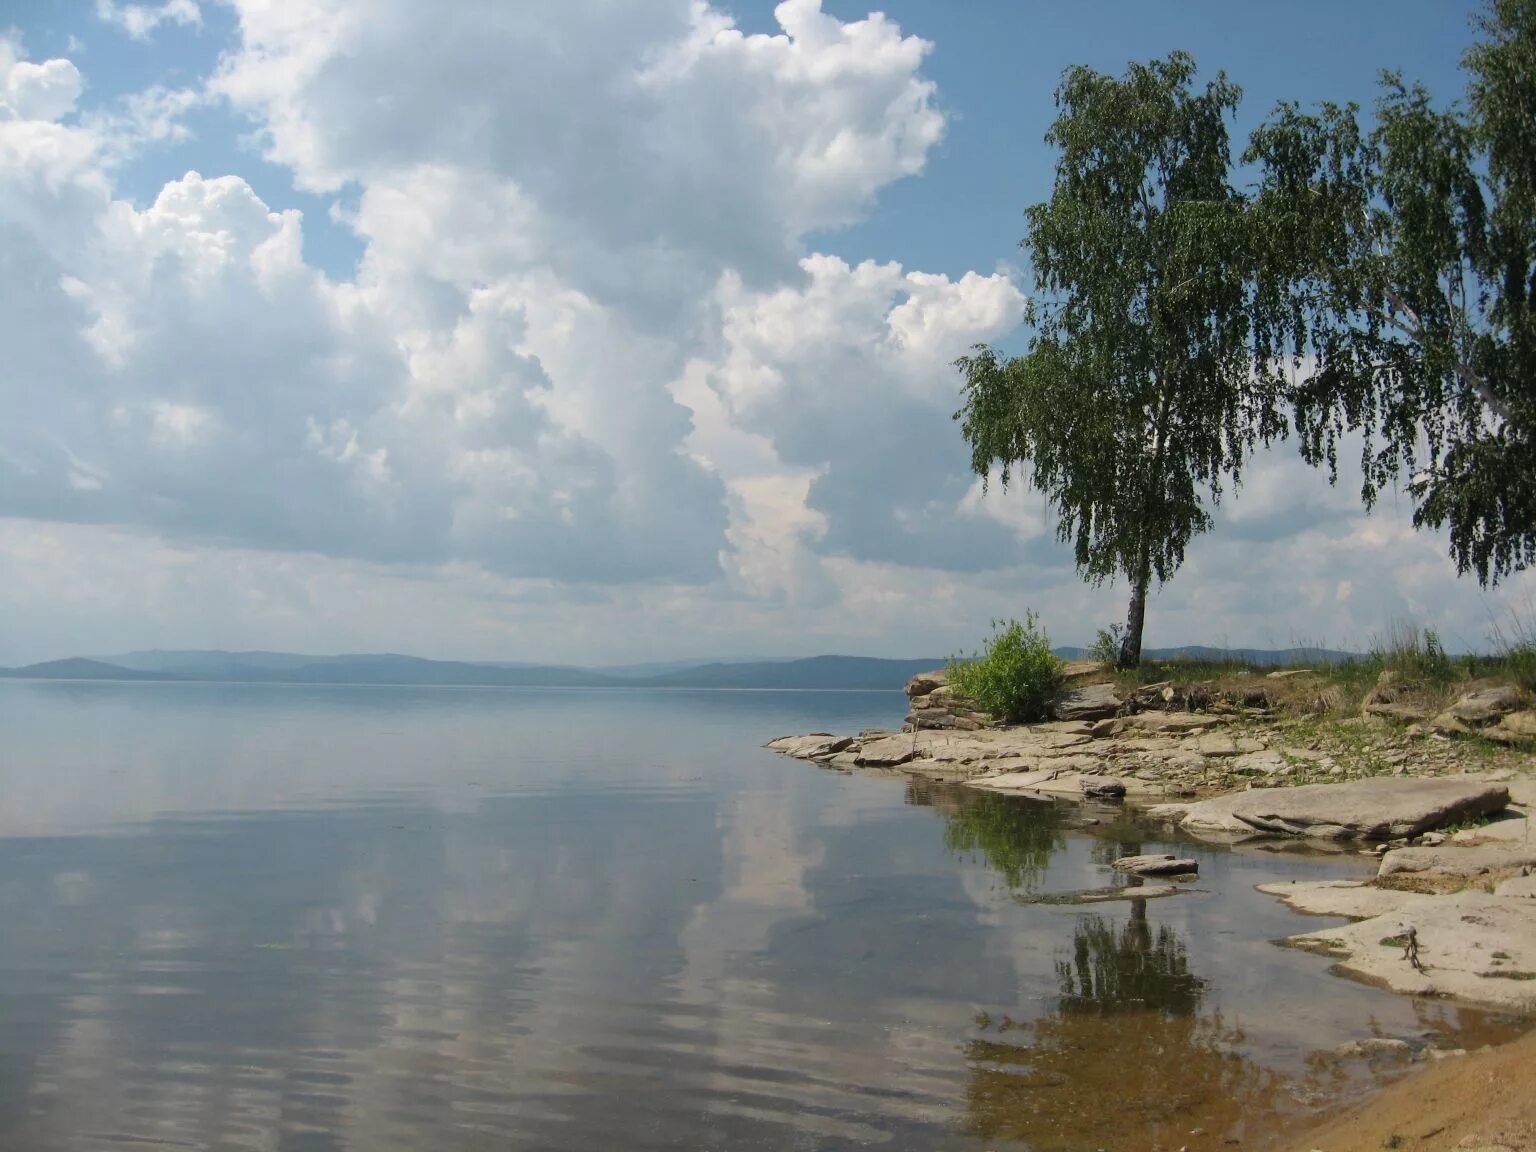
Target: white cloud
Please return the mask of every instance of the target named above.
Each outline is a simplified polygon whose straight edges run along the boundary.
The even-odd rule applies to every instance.
[[[844,22],[809,0],[780,4],[777,33],[747,35],[711,5],[687,0],[426,4],[408,0],[231,0],[239,28],[207,89],[156,87],[94,107],[75,63],[29,60],[0,37],[0,405],[0,556],[57,577],[0,589],[0,611],[84,640],[87,623],[134,643],[208,643],[209,621],[252,646],[411,647],[430,654],[597,659],[690,653],[835,649],[938,654],[975,641],[990,617],[1041,607],[1061,641],[1082,641],[1122,610],[1119,591],[1078,584],[1038,494],[980,490],[952,413],[958,402],[954,357],[1015,327],[1024,298],[1005,272],[951,276],[815,252],[820,234],[858,220],[890,182],[921,171],[945,126],[922,66],[931,45],[880,16]],[[1482,604],[1452,577],[1440,540],[1408,530],[1402,508],[1365,521],[1348,487],[1333,491],[1284,452],[1265,458],[1152,611],[1152,641],[1209,639],[1216,619],[1234,641],[1361,637],[1399,606],[1472,633]],[[355,277],[337,280],[306,258],[304,216],[264,201],[241,174],[188,171],[135,203],[118,177],[145,146],[187,142],[186,114],[213,100],[249,118],[260,149],[303,189],[334,195],[332,217],[363,245]],[[103,15],[136,36],[202,16],[195,3],[102,6]]]
[[[198,0],[166,0],[158,5],[150,4],[120,3],[115,0],[96,0],[96,18],[122,29],[133,39],[147,40],[160,25],[168,23],[185,26],[200,26],[203,19]]]

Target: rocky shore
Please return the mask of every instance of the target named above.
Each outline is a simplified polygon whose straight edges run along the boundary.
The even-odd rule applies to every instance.
[[[1350,918],[1347,926],[1294,935],[1287,943],[1330,955],[1340,970],[1396,990],[1536,1013],[1536,843],[1529,814],[1536,808],[1536,751],[1524,734],[1536,732],[1536,714],[1522,693],[1506,685],[1475,685],[1445,706],[1427,707],[1387,675],[1367,696],[1359,716],[1328,717],[1326,678],[1300,669],[1230,685],[1156,684],[1125,691],[1098,665],[1072,664],[1049,721],[1004,727],[949,689],[942,671],[918,676],[906,687],[911,707],[904,730],[781,737],[768,747],[831,769],[901,774],[1046,799],[1121,799],[1178,836],[1249,846],[1281,839],[1381,857],[1376,877],[1365,881],[1261,885],[1300,912]]]

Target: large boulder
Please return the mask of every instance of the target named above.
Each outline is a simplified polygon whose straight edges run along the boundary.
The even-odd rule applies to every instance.
[[[912,736],[904,734],[864,741],[858,750],[856,762],[859,766],[870,767],[893,767],[908,763],[916,754],[916,742]]]
[[[945,668],[917,674],[907,682],[905,689],[906,695],[910,698],[927,695],[940,688],[948,685],[949,675]]]
[[[1451,716],[1472,727],[1481,727],[1496,723],[1509,714],[1519,710],[1522,703],[1521,693],[1512,686],[1503,685],[1483,689],[1463,695],[1448,710]]]
[[[1406,847],[1387,852],[1383,857],[1378,874],[1380,878],[1407,873],[1430,874],[1463,880],[1492,873],[1505,873],[1536,866],[1536,846],[1519,843],[1495,843],[1470,846]]]
[[[1278,789],[1254,789],[1188,805],[1179,816],[1175,810],[1153,810],[1153,814],[1176,819],[1180,826],[1193,830],[1236,832],[1241,827],[1262,833],[1336,840],[1387,840],[1414,836],[1446,825],[1499,812],[1509,804],[1509,792],[1505,784],[1467,778],[1424,779],[1391,777]]]
[[[1123,700],[1114,684],[1101,683],[1074,687],[1063,692],[1051,703],[1050,712],[1054,719],[1064,721],[1098,720],[1114,717],[1122,706]]]

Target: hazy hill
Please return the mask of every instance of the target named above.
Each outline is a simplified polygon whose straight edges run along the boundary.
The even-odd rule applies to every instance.
[[[163,680],[176,678],[163,673],[136,670],[87,658],[73,657],[39,663],[12,669],[0,669],[0,676],[15,678],[89,680]]]
[[[893,659],[830,655],[802,659],[659,663],[598,669],[529,664],[440,661],[389,653],[315,656],[275,652],[155,651],[127,653],[107,660],[77,657],[0,671],[0,677],[49,679],[170,680],[320,684],[428,685],[615,688],[628,687],[764,689],[899,689],[914,674],[942,666],[943,658]],[[1334,663],[1351,658],[1349,653],[1313,648],[1272,650],[1187,647],[1146,650],[1148,662],[1187,659],[1215,662],[1236,661],[1276,666]],[[1057,648],[1062,657],[1073,658],[1087,654],[1083,648]]]

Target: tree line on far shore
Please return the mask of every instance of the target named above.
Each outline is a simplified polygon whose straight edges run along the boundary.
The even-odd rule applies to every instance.
[[[1476,20],[1479,37],[1464,57],[1465,101],[1441,108],[1427,90],[1386,73],[1372,123],[1354,105],[1280,103],[1235,160],[1227,128],[1242,94],[1222,73],[1199,88],[1195,61],[1185,53],[1130,66],[1121,77],[1070,67],[1055,92],[1059,115],[1045,137],[1060,152],[1052,196],[1026,213],[1035,292],[1025,318],[1033,330],[1026,353],[1011,358],[983,345],[957,362],[963,377],[962,425],[976,473],[1007,485],[1017,477],[1046,494],[1085,579],[1128,578],[1131,600],[1117,655],[1122,668],[1139,665],[1148,589],[1171,577],[1256,448],[1294,436],[1303,458],[1335,478],[1345,437],[1359,436],[1365,505],[1402,482],[1413,501],[1415,526],[1446,530],[1457,569],[1487,585],[1536,563],[1536,0],[1490,0]]]

